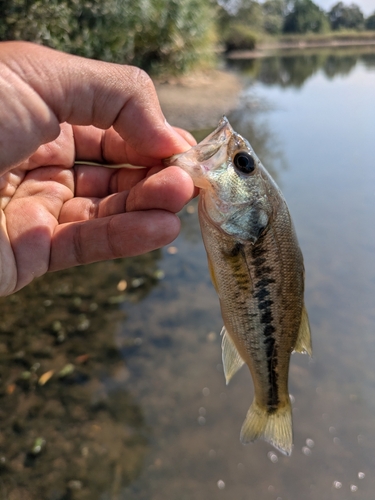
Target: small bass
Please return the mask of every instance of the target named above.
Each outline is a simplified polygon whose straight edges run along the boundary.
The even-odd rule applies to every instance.
[[[288,389],[288,376],[290,356],[293,351],[311,354],[310,328],[304,304],[304,270],[303,259],[286,202],[279,188],[259,160],[248,141],[235,132],[224,116],[216,130],[200,143],[186,152],[165,160],[165,164],[179,166],[191,176],[196,186],[200,188],[199,217],[202,235],[208,258],[208,264],[213,284],[219,297],[224,325],[222,332],[222,355],[226,384],[245,363],[251,372],[254,386],[254,399],[249,409],[241,431],[241,442],[246,443],[262,438],[286,455],[291,455],[293,443],[291,406]]]

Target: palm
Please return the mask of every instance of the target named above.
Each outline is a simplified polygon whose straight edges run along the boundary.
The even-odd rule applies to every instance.
[[[22,288],[34,278],[47,272],[94,261],[138,254],[154,249],[173,240],[179,229],[179,222],[174,215],[193,194],[192,182],[181,170],[174,167],[162,171],[160,167],[138,170],[115,170],[102,167],[72,166],[75,158],[112,163],[130,160],[149,165],[152,160],[136,156],[131,150],[124,151],[124,144],[112,130],[106,134],[91,127],[71,127],[64,124],[61,135],[53,142],[41,147],[28,160],[0,178],[0,195],[2,199],[1,268],[0,295],[7,294]],[[103,144],[111,144],[111,152],[103,158]],[[96,140],[99,134],[103,137],[101,141]]]

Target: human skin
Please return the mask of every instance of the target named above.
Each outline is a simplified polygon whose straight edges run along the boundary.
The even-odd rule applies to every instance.
[[[5,42],[0,44],[0,295],[8,295],[20,289],[42,274],[96,261],[138,255],[170,243],[179,234],[180,222],[176,214],[195,194],[191,178],[178,167],[162,168],[162,159],[190,148],[195,142],[191,135],[183,130],[171,127],[164,119],[151,78],[138,68],[112,64],[77,57],[25,42]],[[75,161],[83,161],[113,164],[127,163],[148,167],[143,169],[112,169],[95,166],[75,165]]]

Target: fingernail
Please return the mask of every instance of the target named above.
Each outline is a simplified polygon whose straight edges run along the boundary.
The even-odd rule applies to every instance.
[[[184,137],[191,146],[195,146],[197,143],[196,139],[193,136],[190,132],[186,131],[184,131]]]

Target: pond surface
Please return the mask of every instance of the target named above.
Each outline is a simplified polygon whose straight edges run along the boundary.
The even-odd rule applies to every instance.
[[[264,441],[244,446],[239,441],[239,432],[253,395],[250,373],[243,368],[226,387],[223,374],[219,333],[222,325],[218,301],[209,278],[194,201],[182,212],[183,231],[172,246],[137,259],[103,263],[45,277],[19,293],[0,302],[1,409],[0,414],[0,499],[172,500],[287,500],[374,499],[375,486],[375,228],[375,52],[358,49],[347,51],[321,51],[279,55],[251,61],[231,61],[230,68],[241,73],[245,85],[240,107],[229,118],[234,128],[249,139],[265,166],[272,172],[288,202],[306,262],[306,303],[310,318],[313,340],[314,359],[297,354],[292,357],[289,388],[293,397],[294,445],[292,457],[284,457]]]

